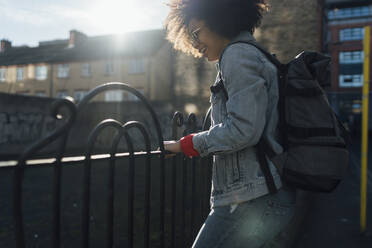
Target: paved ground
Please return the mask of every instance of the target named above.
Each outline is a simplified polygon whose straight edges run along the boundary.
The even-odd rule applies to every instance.
[[[367,214],[368,218],[367,223],[367,231],[365,235],[360,235],[360,165],[360,149],[361,143],[360,138],[354,136],[350,166],[347,178],[343,181],[333,193],[329,194],[317,194],[311,195],[310,211],[305,220],[299,236],[294,248],[328,248],[332,247],[343,248],[372,248],[372,144],[372,140],[370,136],[369,161],[369,174],[368,197]]]

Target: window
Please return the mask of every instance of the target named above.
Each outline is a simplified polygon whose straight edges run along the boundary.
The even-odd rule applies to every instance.
[[[76,90],[74,93],[74,98],[76,102],[77,100],[77,102],[82,100],[83,99],[86,94],[87,96],[88,91],[84,90]]]
[[[363,51],[351,51],[349,52],[340,52],[339,56],[340,62],[340,64],[356,64],[363,63],[364,58]]]
[[[105,75],[112,75],[114,72],[114,65],[112,61],[106,61],[105,64]]]
[[[47,79],[47,66],[36,66],[35,69],[35,78],[38,80],[43,80]]]
[[[34,93],[36,94],[34,95],[41,97],[46,97],[46,95],[44,91],[38,91]]]
[[[142,59],[134,59],[130,61],[129,66],[129,74],[135,74],[144,73],[145,69],[144,71],[144,60]]]
[[[344,41],[359,40],[363,40],[364,38],[364,28],[347,28],[349,29],[344,29],[340,30],[340,41]]]
[[[6,81],[6,68],[0,68],[0,82],[2,82]]]
[[[85,63],[81,65],[81,76],[87,77],[91,76],[91,65],[89,63]]]
[[[129,92],[125,92],[127,93],[124,98],[124,100],[129,101],[139,101],[139,98],[133,94]],[[144,89],[136,89],[143,95],[144,95]]]
[[[118,102],[123,101],[123,92],[119,90],[115,91],[116,90],[113,90],[105,92],[105,97],[104,97],[106,102]]]
[[[60,78],[65,78],[69,77],[69,71],[70,69],[69,64],[58,64],[57,67],[57,77]]]
[[[339,86],[342,87],[359,87],[363,85],[363,63],[364,55],[363,51],[350,51],[346,52],[340,52],[339,57],[340,62],[339,69],[340,67],[339,78]]]
[[[56,94],[56,98],[63,98],[67,96],[68,96],[68,92],[65,90],[60,90],[62,91],[58,91]]]
[[[360,7],[347,8],[337,9],[338,8],[329,11],[328,14],[328,18],[331,19],[339,19],[357,17],[363,17],[372,15],[372,6],[362,6]]]
[[[340,83],[340,87],[358,87],[363,86],[363,75],[361,74],[356,74],[354,75],[340,75],[339,78]]]
[[[24,80],[24,68],[22,67],[18,67],[16,71],[16,79],[19,80]]]

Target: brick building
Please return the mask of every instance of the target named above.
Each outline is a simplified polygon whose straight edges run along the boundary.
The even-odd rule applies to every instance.
[[[326,30],[326,34],[324,38],[323,48],[332,58],[332,85],[329,91],[331,100],[333,105],[345,121],[352,125],[359,126],[361,107],[361,93],[364,80],[363,73],[363,69],[364,55],[363,50],[364,26],[372,26],[372,1],[352,0],[326,0],[324,11]]]
[[[164,41],[164,30],[153,30],[129,33],[122,36],[112,35],[89,37],[79,31],[71,30],[69,39],[40,42],[38,47],[12,47],[10,41],[1,40],[0,61],[0,92],[56,97],[72,96],[79,101],[89,90],[102,83],[116,81],[128,83],[153,100],[169,100],[172,74],[171,67],[172,53],[169,43]],[[124,92],[107,92],[98,99],[106,101],[136,100],[137,98]]]

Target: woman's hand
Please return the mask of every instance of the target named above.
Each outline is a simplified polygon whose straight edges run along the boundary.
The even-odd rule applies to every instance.
[[[165,141],[163,142],[164,146],[164,150],[167,151],[171,152],[171,154],[167,154],[166,153],[165,158],[169,158],[175,156],[176,154],[177,153],[182,152],[180,143],[179,139],[178,141],[171,140],[173,141]],[[157,149],[160,150],[160,149],[161,148]]]
[[[182,152],[180,143],[179,139],[178,141],[174,141],[174,140],[172,141],[164,141],[164,148],[167,152],[168,151],[175,153]]]

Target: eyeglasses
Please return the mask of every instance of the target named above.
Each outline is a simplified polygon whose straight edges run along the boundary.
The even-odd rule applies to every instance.
[[[200,43],[199,36],[200,31],[202,28],[203,27],[198,27],[200,28],[197,28],[194,30],[190,32],[191,42],[192,42],[192,46],[195,47]]]

